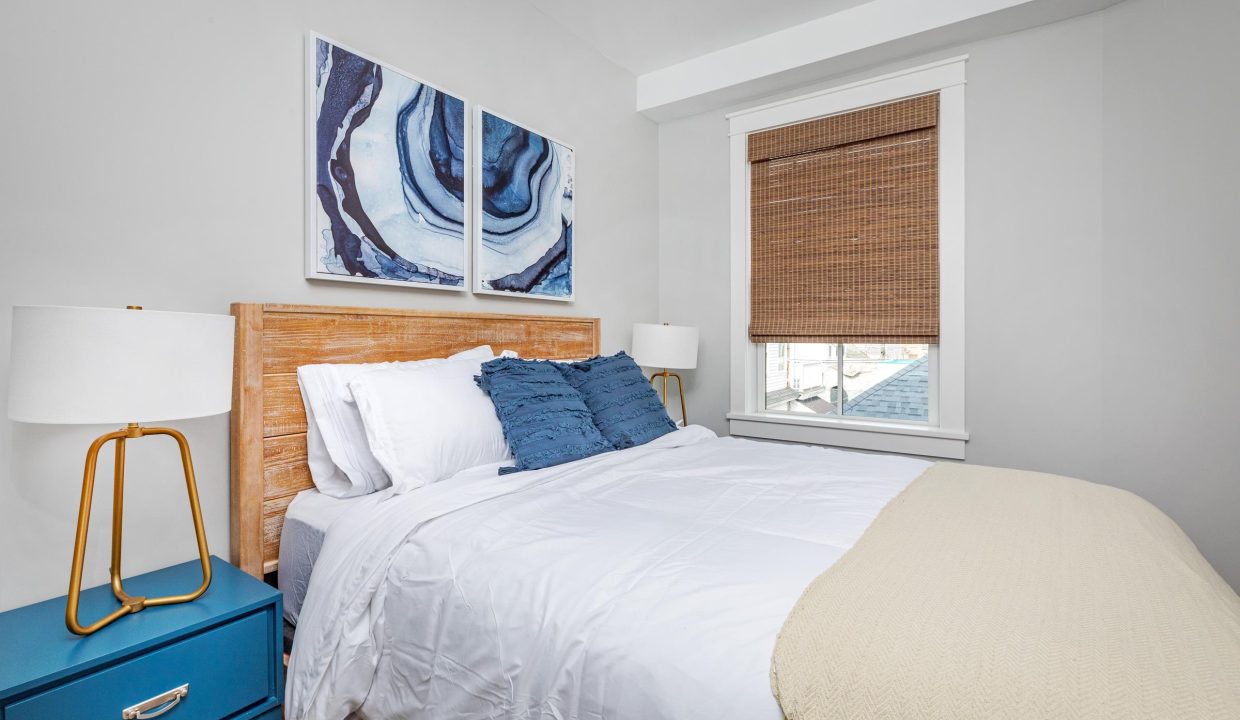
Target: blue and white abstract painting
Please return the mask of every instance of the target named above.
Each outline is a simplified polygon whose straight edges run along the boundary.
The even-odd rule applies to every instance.
[[[307,251],[307,277],[353,280],[465,290],[467,239],[465,218],[467,125],[464,101],[392,68],[317,37],[312,37],[311,76],[313,100],[311,133],[312,211]]]
[[[527,297],[561,300],[573,300],[573,226],[574,152],[572,148],[531,131],[482,109],[479,113],[480,139],[478,168],[480,232],[476,261],[477,277],[476,291],[487,293],[518,294]]]

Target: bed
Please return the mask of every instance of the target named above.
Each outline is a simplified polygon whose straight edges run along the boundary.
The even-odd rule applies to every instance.
[[[1239,698],[1240,601],[1167,518],[1132,495],[1075,480],[881,455],[721,438],[698,426],[679,429],[650,443],[540,470],[500,475],[496,465],[480,466],[405,494],[377,493],[325,510],[304,494],[287,521],[289,504],[310,485],[305,465],[304,422],[291,374],[298,364],[439,357],[483,342],[541,358],[576,358],[597,353],[599,323],[590,318],[437,314],[414,311],[238,305],[238,402],[234,410],[233,560],[254,574],[278,570],[310,574],[288,672],[286,712],[290,718],[394,717],[565,718],[617,720],[944,717],[1237,717]],[[1122,539],[1126,552],[1108,547],[1098,534]]]

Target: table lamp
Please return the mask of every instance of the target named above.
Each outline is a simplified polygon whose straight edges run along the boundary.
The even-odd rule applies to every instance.
[[[175,429],[142,425],[150,421],[202,417],[230,410],[234,320],[231,316],[143,310],[135,306],[125,309],[31,306],[16,306],[12,318],[12,356],[8,415],[12,420],[30,423],[81,424],[127,423],[126,427],[98,436],[87,450],[66,610],[66,626],[77,635],[91,634],[121,617],[150,607],[191,601],[204,594],[211,581],[210,562],[189,447],[185,436]],[[178,444],[202,569],[202,585],[186,594],[157,597],[129,596],[122,587],[121,556],[125,443],[150,435],[168,435]],[[115,443],[110,584],[121,607],[89,625],[79,624],[78,607],[96,467],[100,449],[109,442]]]
[[[662,394],[664,405],[667,406],[668,382],[671,377],[676,379],[680,398],[682,422],[687,424],[687,418],[682,377],[669,369],[696,369],[699,334],[698,328],[665,324],[636,323],[633,328],[632,356],[639,365],[650,368],[657,367],[664,369],[651,375],[650,382],[654,383],[657,378],[662,378]]]

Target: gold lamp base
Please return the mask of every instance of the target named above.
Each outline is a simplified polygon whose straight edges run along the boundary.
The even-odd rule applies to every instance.
[[[665,369],[651,375],[650,382],[653,384],[657,378],[662,378],[662,398],[664,406],[667,407],[668,393],[668,387],[669,379],[674,378],[677,383],[681,407],[682,425],[687,426],[687,419],[685,399],[683,385],[683,380],[679,374],[678,374]]]
[[[87,452],[66,611],[66,626],[74,634],[83,635],[92,634],[123,616],[141,611],[147,607],[187,602],[200,597],[207,589],[211,580],[211,567],[188,443],[182,432],[169,428],[147,428],[131,422],[126,428],[101,435],[91,445]],[[195,591],[185,594],[150,598],[129,596],[124,590],[121,577],[121,553],[125,451],[126,441],[148,435],[167,435],[175,439],[179,446],[202,569],[202,583]],[[96,468],[100,449],[109,441],[115,441],[114,493],[112,518],[111,587],[121,606],[106,616],[87,626],[80,625],[78,614],[84,557],[86,547]]]

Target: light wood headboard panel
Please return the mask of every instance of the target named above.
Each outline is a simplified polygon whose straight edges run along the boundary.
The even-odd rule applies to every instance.
[[[413,310],[237,303],[231,306],[237,325],[234,365],[234,395],[231,419],[231,561],[243,570],[258,577],[277,568],[279,541],[285,512],[294,495],[312,485],[306,458],[306,419],[295,375],[297,366],[315,363],[362,363],[442,357],[487,343],[497,350],[514,350],[522,356],[557,359],[591,357],[599,352],[599,318],[435,312]]]

